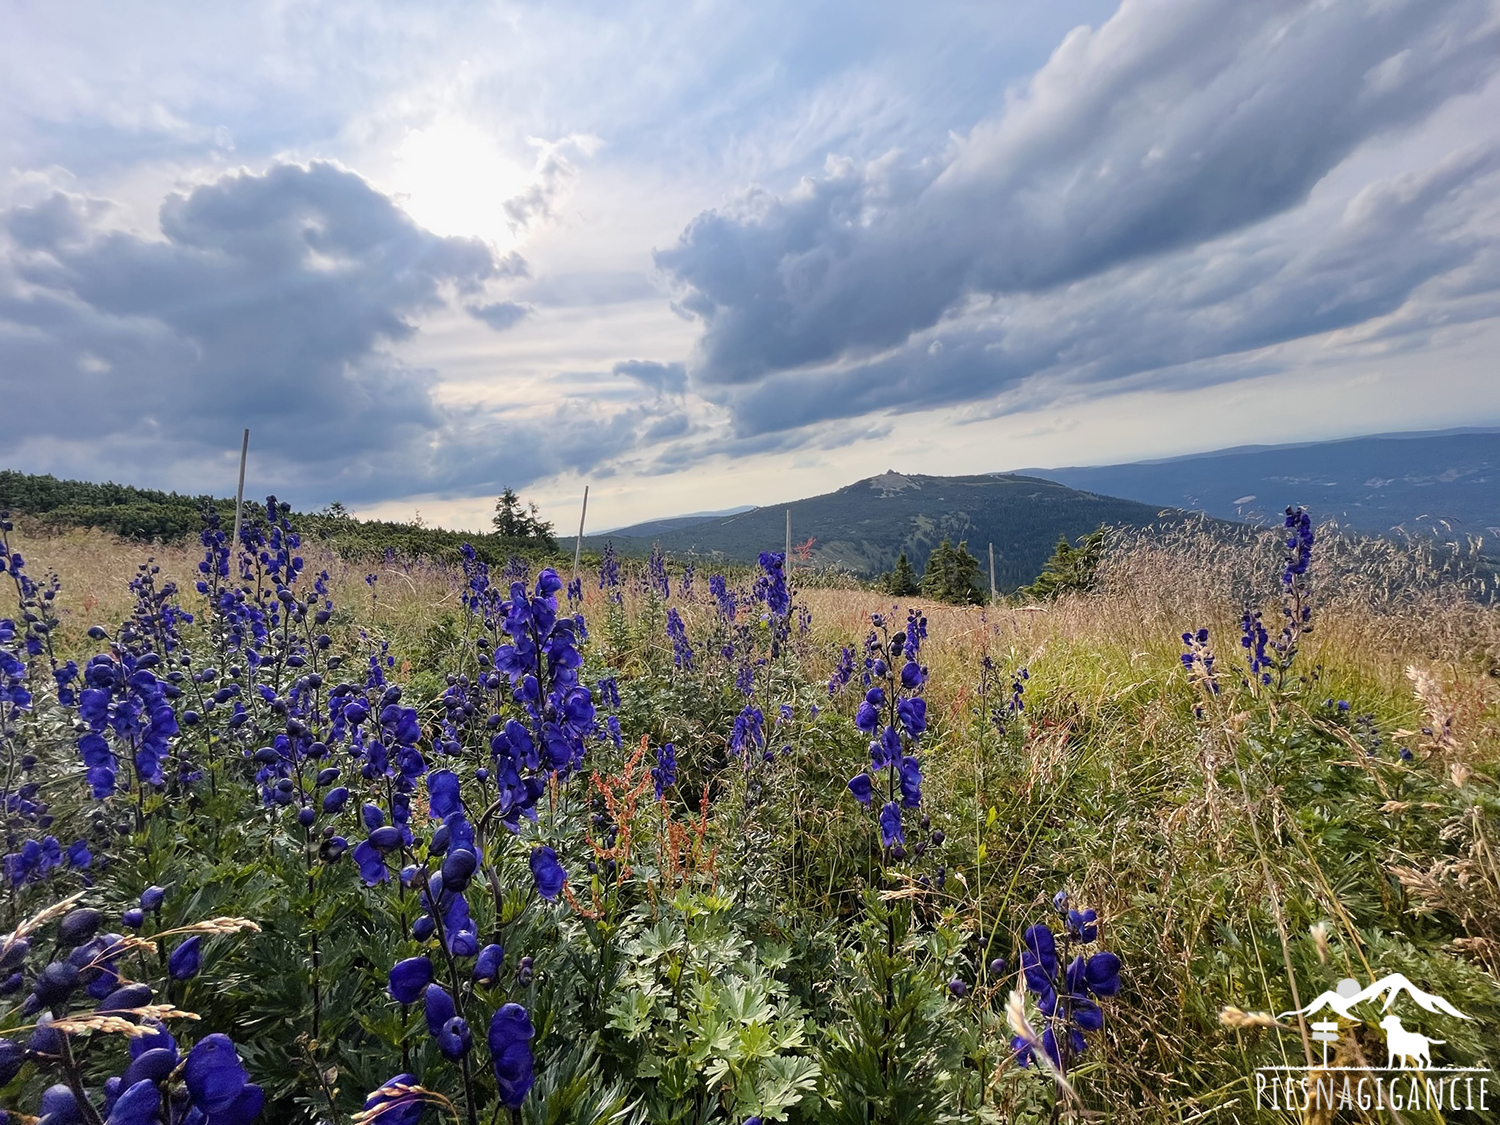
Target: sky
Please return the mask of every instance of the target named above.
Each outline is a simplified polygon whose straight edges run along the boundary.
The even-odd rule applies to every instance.
[[[1135,460],[1248,444],[1500,423],[1500,3],[1495,0],[952,0],[939,4],[687,0],[602,4],[280,0],[243,4],[3,1],[0,40],[0,468],[232,495],[242,427],[252,430],[247,491],[316,508],[336,500],[364,515],[481,529],[501,488],[514,486],[566,531],[588,484],[591,527],[816,494],[886,470],[947,474]]]

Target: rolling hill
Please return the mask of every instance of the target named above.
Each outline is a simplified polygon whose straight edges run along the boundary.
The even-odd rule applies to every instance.
[[[868,576],[888,570],[902,551],[920,573],[930,553],[944,539],[968,542],[971,552],[984,561],[987,544],[994,542],[998,586],[1005,591],[1034,580],[1061,534],[1076,538],[1103,524],[1141,526],[1157,520],[1158,507],[1083,492],[1051,481],[1010,474],[949,477],[901,474],[891,471],[818,496],[716,518],[654,521],[583,539],[587,549],[599,549],[609,539],[622,554],[644,553],[655,543],[674,556],[698,555],[713,560],[752,562],[761,550],[780,548],[784,542],[786,513],[790,509],[794,543],[812,540],[811,561]]]
[[[1348,529],[1382,535],[1401,525],[1410,531],[1438,530],[1500,537],[1500,430],[1461,430],[1408,434],[1390,434],[1308,444],[1242,447],[1162,460],[1100,466],[1021,470],[1072,487],[1153,504],[1206,511],[1211,516],[1257,522],[1277,519],[1288,504],[1305,504],[1316,522],[1333,519]]]

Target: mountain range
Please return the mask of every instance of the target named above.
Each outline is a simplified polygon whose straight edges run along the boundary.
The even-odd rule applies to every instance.
[[[889,570],[903,551],[918,572],[941,539],[965,541],[984,567],[988,543],[995,546],[997,585],[1004,591],[1033,580],[1061,534],[1075,539],[1103,523],[1140,527],[1190,510],[1228,521],[1277,522],[1288,505],[1306,505],[1317,523],[1332,519],[1349,530],[1380,535],[1394,530],[1500,537],[1500,430],[1457,430],[1409,434],[1388,434],[1316,443],[1240,447],[1154,461],[951,477],[888,472],[812,498],[725,513],[698,513],[655,520],[585,537],[585,546],[599,550],[607,539],[623,554],[644,554],[656,543],[674,555],[697,555],[720,561],[753,562],[758,552],[784,544],[786,512],[791,511],[794,543],[811,541],[809,559],[868,576]]]
[[[718,561],[752,562],[760,551],[780,548],[785,542],[787,512],[791,514],[793,543],[806,545],[809,561],[869,576],[891,569],[902,552],[919,572],[941,540],[964,541],[987,570],[987,545],[994,543],[997,587],[1007,591],[1035,579],[1060,536],[1076,539],[1102,524],[1144,526],[1157,520],[1161,513],[1157,506],[1099,495],[1033,477],[1009,474],[946,477],[889,471],[822,495],[727,515],[653,521],[585,538],[585,547],[598,550],[608,540],[623,554],[646,553],[655,543],[677,558],[695,555]]]
[[[1472,430],[1387,434],[1318,443],[1240,447],[1160,460],[1111,465],[1021,470],[1068,486],[1151,504],[1201,510],[1215,517],[1253,522],[1276,521],[1288,505],[1305,505],[1316,523],[1334,519],[1343,527],[1370,534],[1384,534],[1396,529],[1500,537],[1500,430]]]

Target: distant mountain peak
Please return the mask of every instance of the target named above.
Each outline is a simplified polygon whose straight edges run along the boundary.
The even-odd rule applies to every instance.
[[[921,489],[921,484],[918,479],[900,474],[891,469],[883,474],[868,479],[867,484],[874,490],[886,495],[909,488]]]

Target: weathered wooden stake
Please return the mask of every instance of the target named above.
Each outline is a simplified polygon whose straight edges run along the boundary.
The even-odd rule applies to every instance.
[[[786,511],[785,561],[785,566],[788,574],[792,567],[791,512],[789,508]]]
[[[993,604],[997,598],[993,543],[989,543],[989,563],[990,585],[990,600]]]
[[[239,548],[243,505],[244,486],[250,430],[246,427],[243,432],[241,456],[240,460],[233,536],[230,547],[230,554],[231,564]]]
[[[589,487],[586,485],[583,497],[578,534],[575,544],[575,554],[573,564],[572,580],[577,582],[581,553],[581,544],[584,531]]]

